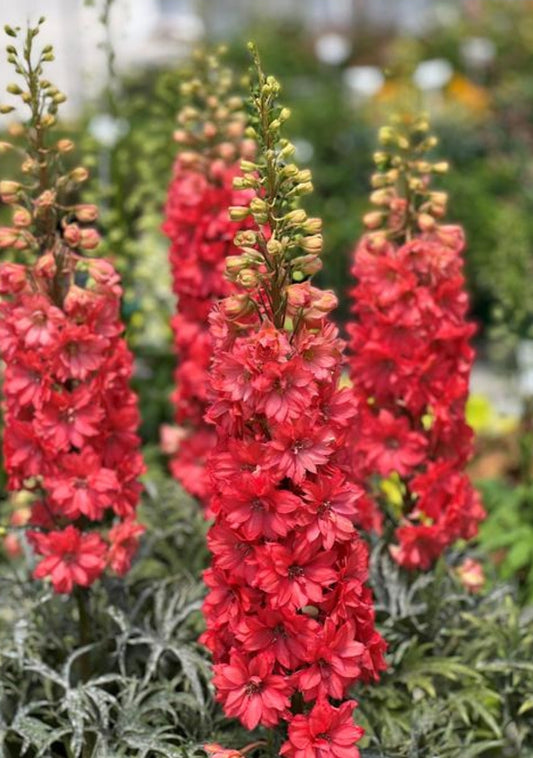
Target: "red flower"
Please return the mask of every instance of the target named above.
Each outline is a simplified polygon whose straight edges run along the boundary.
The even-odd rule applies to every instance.
[[[137,550],[139,538],[145,531],[145,527],[131,519],[127,519],[112,526],[108,536],[110,543],[108,558],[109,565],[117,574],[122,575],[126,574],[130,568],[132,559]]]
[[[33,576],[39,580],[49,576],[55,591],[59,593],[70,593],[75,585],[86,587],[93,583],[104,571],[105,563],[106,546],[99,534],[93,533],[84,535],[77,529],[69,524],[63,531],[52,531],[47,534],[35,532],[31,533],[31,540],[38,554],[45,556],[38,564],[34,571]]]
[[[321,632],[317,634],[307,652],[306,660],[308,665],[297,672],[295,676],[298,683],[298,688],[303,692],[305,701],[329,697],[341,700],[347,688],[361,675],[361,661],[366,651],[365,645],[355,640],[355,630],[353,625],[347,622],[338,627],[331,619],[327,619]]]
[[[391,412],[382,409],[376,417],[372,414],[365,415],[365,425],[361,442],[361,448],[366,451],[369,467],[376,469],[383,476],[388,476],[391,472],[396,472],[401,476],[405,476],[413,471],[424,459],[427,443],[425,437],[419,432],[411,431],[407,418],[400,416],[394,416]]]
[[[336,580],[336,573],[332,566],[336,558],[335,553],[321,550],[304,540],[298,541],[294,540],[293,544],[284,545],[276,543],[267,544],[258,550],[257,586],[270,596],[270,601],[275,608],[287,605],[292,608],[301,608],[309,604],[322,602],[324,591]]]
[[[293,717],[289,724],[288,739],[281,748],[280,753],[288,758],[359,758],[360,752],[355,746],[364,734],[364,730],[353,723],[353,712],[357,704],[354,700],[345,701],[339,708],[332,707],[326,700],[320,700],[307,715],[300,714]]]
[[[291,688],[284,676],[272,674],[273,660],[268,656],[262,654],[248,660],[244,655],[235,652],[231,655],[229,664],[218,664],[214,666],[214,683],[217,690],[217,699],[224,704],[227,715],[239,718],[248,729],[253,729],[259,724],[269,727],[275,726],[284,715],[290,704],[289,697],[292,693]]]
[[[279,470],[283,475],[293,480],[296,485],[302,483],[308,473],[316,473],[319,466],[325,464],[330,456],[334,445],[334,441],[330,431],[320,427],[314,418],[299,419],[296,423],[280,425],[276,430],[276,434],[269,446],[268,465]]]

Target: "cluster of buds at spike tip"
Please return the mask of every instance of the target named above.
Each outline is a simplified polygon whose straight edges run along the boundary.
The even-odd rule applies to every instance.
[[[471,455],[472,433],[464,418],[474,352],[469,342],[475,330],[467,319],[468,301],[463,274],[464,233],[460,227],[441,223],[447,196],[429,189],[430,173],[443,173],[447,164],[430,162],[425,154],[435,146],[426,118],[402,118],[379,132],[384,151],[376,155],[380,170],[373,178],[373,201],[380,206],[379,219],[365,218],[368,231],[357,244],[352,271],[357,283],[352,291],[354,323],[348,325],[353,390],[360,411],[352,446],[355,468],[381,508],[374,513],[377,528],[385,514],[392,555],[402,566],[425,570],[456,540],[473,538],[485,513],[464,469]]]
[[[196,53],[194,60],[194,73],[181,85],[185,102],[178,116],[180,128],[175,134],[179,147],[167,196],[163,230],[170,240],[169,256],[173,291],[177,299],[177,310],[171,322],[177,359],[173,399],[177,427],[163,427],[162,448],[171,455],[170,468],[173,475],[188,491],[202,502],[207,499],[208,484],[205,472],[205,457],[215,442],[214,430],[202,420],[206,411],[208,372],[212,351],[212,343],[208,328],[208,314],[214,302],[232,290],[224,276],[225,260],[237,251],[232,241],[236,231],[248,227],[249,223],[229,220],[228,208],[238,202],[246,202],[251,192],[233,187],[234,179],[240,175],[240,158],[253,159],[255,145],[244,136],[246,120],[241,97],[235,94],[235,82],[230,70],[222,66],[216,54]]]
[[[247,133],[257,141],[257,155],[245,178],[254,195],[233,214],[252,220],[252,228],[237,233],[240,255],[228,259],[228,273],[235,291],[214,307],[210,319],[214,350],[211,374],[211,405],[206,416],[216,430],[218,440],[207,464],[213,486],[209,509],[216,519],[207,537],[213,563],[204,575],[209,591],[203,608],[207,627],[202,639],[213,655],[217,698],[228,716],[239,718],[246,728],[273,727],[282,742],[279,753],[290,758],[332,758],[343,755],[359,756],[356,744],[363,732],[352,720],[356,702],[345,698],[353,682],[374,680],[383,666],[384,641],[375,629],[372,594],[366,585],[369,553],[355,526],[361,519],[362,490],[353,482],[346,443],[356,410],[350,390],[340,388],[344,345],[328,315],[337,303],[333,293],[313,287],[308,276],[319,267],[320,221],[308,218],[297,202],[311,187],[311,175],[288,161],[294,148],[279,132],[289,112],[276,104],[280,86],[273,77],[265,77],[256,56],[256,81],[250,102],[253,120]]]
[[[123,328],[119,317],[121,290],[119,279],[110,261],[83,256],[98,245],[98,232],[90,225],[98,216],[96,206],[70,202],[88,176],[85,167],[63,168],[63,157],[75,147],[69,139],[52,140],[57,107],[65,98],[43,75],[43,64],[52,59],[53,51],[49,46],[34,55],[34,42],[41,24],[27,30],[20,52],[11,44],[7,54],[24,85],[8,87],[31,110],[28,121],[13,128],[25,148],[11,148],[21,154],[21,181],[1,180],[0,189],[1,200],[12,206],[12,226],[0,231],[1,246],[14,258],[0,263],[0,352],[5,365],[3,386],[4,434],[3,444],[9,491],[24,494],[28,507],[28,538],[38,558],[34,577],[50,579],[56,592],[71,592],[76,585],[88,587],[108,568],[122,575],[128,570],[143,528],[135,521],[143,463],[136,432],[139,421],[136,396],[129,387],[133,361],[122,336]],[[20,38],[20,29],[6,28],[9,37]]]
[[[380,128],[378,138],[381,148],[373,155],[377,170],[372,176],[371,181],[373,189],[369,199],[376,208],[363,216],[364,226],[374,234],[375,243],[379,244],[387,239],[398,241],[409,239],[413,231],[429,232],[436,228],[439,220],[446,214],[447,196],[445,192],[431,190],[431,176],[447,173],[448,165],[445,161],[432,161],[427,154],[438,145],[438,138],[431,133],[427,117],[423,115],[402,114],[391,117],[389,125]]]

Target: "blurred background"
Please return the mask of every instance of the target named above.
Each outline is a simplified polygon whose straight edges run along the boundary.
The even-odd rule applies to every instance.
[[[496,515],[486,527],[485,543],[497,552],[502,547],[503,572],[527,571],[524,580],[533,597],[533,292],[533,2],[526,0],[140,0],[11,0],[2,4],[3,22],[22,25],[44,14],[43,40],[53,42],[57,56],[49,75],[67,95],[63,124],[92,168],[91,192],[101,207],[105,251],[119,265],[125,285],[124,317],[137,360],[137,388],[141,395],[144,439],[156,448],[159,426],[171,418],[169,403],[173,364],[168,319],[173,307],[166,261],[166,241],[159,229],[175,151],[172,135],[178,110],[180,73],[192,49],[201,44],[226,44],[226,61],[245,76],[248,64],[245,42],[251,38],[258,44],[266,70],[276,75],[283,85],[284,101],[294,113],[288,127],[300,162],[313,170],[315,192],[307,203],[309,211],[324,218],[327,254],[321,284],[335,289],[340,297],[339,322],[346,320],[349,257],[362,230],[361,217],[366,210],[376,130],[390,112],[408,107],[427,110],[440,142],[435,154],[452,164],[440,186],[450,193],[449,220],[463,224],[467,235],[466,272],[473,319],[478,323],[477,357],[468,416],[478,435],[478,452],[471,471],[483,489],[487,505]],[[13,78],[4,60],[0,70],[1,89]],[[9,176],[8,160],[2,155],[2,175]]]

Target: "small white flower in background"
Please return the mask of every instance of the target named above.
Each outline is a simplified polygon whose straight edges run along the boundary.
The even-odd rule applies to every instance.
[[[378,93],[383,86],[385,79],[381,70],[375,66],[352,66],[345,69],[343,73],[343,79],[350,92],[360,98],[370,98]]]
[[[496,53],[496,49],[494,43],[490,39],[483,37],[468,37],[461,43],[460,48],[461,55],[466,65],[472,68],[482,69],[490,65],[494,60]]]
[[[450,80],[453,74],[453,68],[450,62],[442,58],[423,61],[417,66],[413,75],[413,81],[418,88],[424,91],[441,90]]]
[[[351,41],[343,35],[333,32],[329,32],[318,37],[315,43],[315,54],[320,61],[329,65],[340,65],[349,57],[352,47]]]

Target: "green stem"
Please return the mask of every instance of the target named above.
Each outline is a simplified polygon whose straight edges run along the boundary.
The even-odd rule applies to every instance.
[[[75,591],[78,613],[79,645],[82,647],[87,646],[91,641],[89,612],[88,605],[89,598],[87,590],[78,586]],[[81,678],[83,682],[87,682],[91,675],[91,662],[89,652],[85,652],[80,658],[80,668]]]

